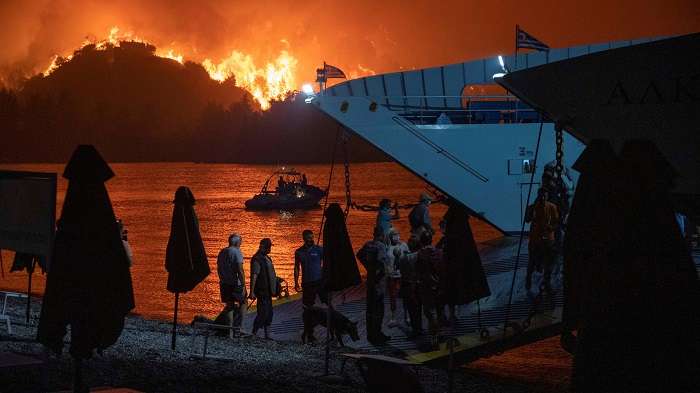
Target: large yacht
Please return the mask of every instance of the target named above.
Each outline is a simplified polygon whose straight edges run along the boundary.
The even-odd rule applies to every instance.
[[[451,197],[460,201],[481,218],[506,234],[521,232],[523,212],[528,199],[533,200],[546,164],[554,160],[556,151],[554,123],[496,83],[505,74],[619,48],[646,44],[663,38],[611,42],[556,49],[513,56],[497,56],[450,65],[371,76],[346,81],[330,87],[308,101],[335,119],[342,125],[384,152],[413,173]],[[584,148],[584,141],[566,131],[563,140],[563,162],[566,168],[573,164]],[[574,101],[576,92],[568,91],[555,95]],[[570,186],[576,185],[576,171],[568,171]],[[557,90],[557,85],[553,84],[541,88]]]

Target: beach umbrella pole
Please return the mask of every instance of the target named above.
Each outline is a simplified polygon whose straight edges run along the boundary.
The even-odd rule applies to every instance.
[[[32,281],[33,269],[31,269],[28,273],[28,283],[27,296],[26,317],[26,322],[28,325],[30,321],[31,305],[31,295]]]
[[[176,330],[177,326],[178,310],[179,296],[179,292],[175,292],[174,316],[173,321],[172,332],[171,349],[174,350],[176,349]]]
[[[82,393],[86,392],[83,385],[82,368],[82,359],[74,357],[74,370],[73,389],[73,393]]]

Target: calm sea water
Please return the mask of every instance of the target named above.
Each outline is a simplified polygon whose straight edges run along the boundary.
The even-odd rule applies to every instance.
[[[244,201],[259,191],[263,183],[276,167],[259,165],[172,163],[111,164],[116,176],[107,183],[115,214],[123,220],[129,232],[129,241],[134,253],[134,259],[131,271],[136,301],[135,312],[149,318],[166,319],[172,318],[174,295],[166,291],[167,273],[164,267],[165,250],[169,236],[173,194],[181,184],[190,187],[197,201],[195,206],[212,273],[192,291],[180,296],[180,321],[189,321],[196,314],[215,315],[221,308],[216,262],[218,251],[227,245],[227,236],[233,232],[241,233],[243,240],[241,248],[246,260],[245,268],[248,275],[248,260],[256,250],[260,239],[270,237],[273,241],[271,256],[276,266],[276,272],[293,286],[293,252],[301,243],[301,232],[308,227],[318,234],[322,213],[321,209],[295,212],[250,212],[244,210]],[[389,198],[402,204],[413,203],[425,189],[425,183],[395,163],[365,163],[351,165],[353,201],[360,204],[376,204],[381,198]],[[375,221],[375,213],[351,210],[347,223],[354,249],[359,249],[370,237]],[[0,289],[26,292],[27,273],[9,273],[13,253],[2,251],[4,278],[0,277]],[[310,183],[324,188],[328,183],[329,165],[296,166],[299,171],[305,172]],[[62,173],[64,165],[32,164],[0,165],[4,169]],[[329,202],[344,203],[345,195],[342,168],[336,167]],[[500,233],[475,219],[472,223],[477,241],[498,237]],[[60,176],[58,185],[57,216],[59,216],[67,184]],[[34,274],[33,293],[39,295],[43,294],[45,279],[42,274]],[[397,225],[405,239],[408,232],[407,211],[402,209]],[[432,205],[431,212],[434,223],[447,211],[444,205]]]

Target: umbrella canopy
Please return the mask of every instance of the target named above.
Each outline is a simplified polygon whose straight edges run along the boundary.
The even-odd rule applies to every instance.
[[[114,212],[104,182],[115,175],[93,146],[81,144],[74,152],[63,175],[69,182],[56,234],[52,263],[48,273],[37,337],[38,341],[60,354],[67,326],[71,325],[71,354],[78,359],[89,358],[94,349],[101,350],[115,343],[122,331],[125,315],[135,307],[128,258],[122,243]]]
[[[618,220],[612,220],[618,210],[616,193],[621,179],[620,163],[608,140],[597,139],[590,142],[573,166],[580,174],[567,222],[566,234],[563,245],[564,310],[562,319],[566,331],[574,330],[579,326],[583,304],[589,309],[594,310],[598,309],[600,302],[606,300],[607,296],[603,288],[598,288],[599,281],[595,277],[601,277],[608,266],[611,247],[615,242],[615,237],[621,233]]]
[[[457,305],[465,304],[490,295],[490,289],[483,268],[474,237],[470,226],[468,210],[460,203],[456,201],[452,201],[444,217],[446,226],[443,253],[445,262],[444,271],[441,275],[444,290],[445,301],[449,304]]]
[[[338,291],[353,286],[358,285],[361,281],[359,272],[345,222],[344,214],[339,204],[335,203],[331,203],[324,213],[326,218],[323,230],[323,245],[324,249],[323,264],[323,276],[326,289],[332,291]]]
[[[199,229],[199,223],[194,209],[195,199],[189,187],[182,186],[177,189],[175,195],[170,237],[167,245],[165,266],[168,272],[167,290],[174,293],[180,293],[190,291],[210,274],[210,270],[204,246]]]

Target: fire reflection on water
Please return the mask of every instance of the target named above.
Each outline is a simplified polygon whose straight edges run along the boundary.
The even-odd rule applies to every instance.
[[[215,315],[221,308],[216,262],[218,251],[227,244],[227,236],[233,232],[241,233],[243,241],[241,248],[246,259],[245,272],[249,273],[249,260],[256,250],[260,238],[271,237],[274,244],[271,254],[278,274],[287,280],[293,289],[293,251],[301,245],[301,231],[307,228],[318,234],[322,213],[321,209],[296,212],[250,212],[243,209],[244,201],[259,191],[263,182],[275,168],[271,166],[230,164],[160,163],[135,164],[112,164],[116,176],[107,185],[116,215],[123,220],[129,232],[129,241],[134,254],[132,277],[136,301],[136,312],[150,318],[167,319],[172,317],[173,295],[166,291],[167,272],[164,267],[164,257],[170,229],[173,195],[178,186],[185,185],[191,188],[197,201],[195,206],[212,273],[194,291],[180,296],[180,321],[189,321],[195,314]],[[404,204],[414,202],[424,189],[423,182],[394,163],[352,164],[353,197],[358,203],[373,204],[386,197]],[[358,249],[370,238],[376,217],[370,212],[351,211],[348,220],[348,228],[354,248]],[[13,254],[4,250],[3,254],[5,278],[0,280],[0,288],[19,292],[26,291],[26,273],[8,273]],[[310,184],[323,185],[327,183],[328,165],[310,165],[295,168],[307,175]],[[7,169],[63,173],[63,165],[32,164],[0,165],[0,169]],[[471,221],[478,241],[499,236],[498,232],[484,223]],[[329,201],[344,204],[344,178],[335,176]],[[405,240],[408,233],[407,211],[401,211],[397,226]],[[37,296],[43,294],[45,279],[41,274],[34,274],[33,291]],[[65,179],[59,177],[57,211],[59,216],[67,184]],[[447,209],[442,205],[434,205],[431,209],[432,221],[437,222]]]

